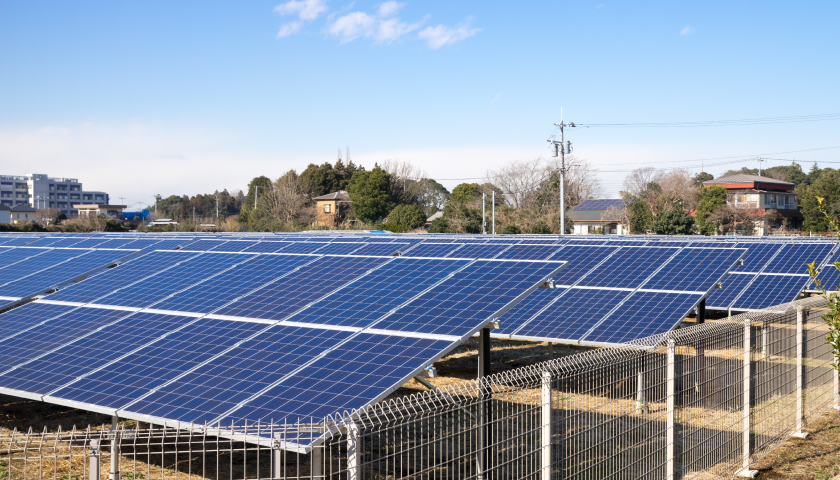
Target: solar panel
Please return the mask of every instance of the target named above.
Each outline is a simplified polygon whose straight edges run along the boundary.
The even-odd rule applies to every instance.
[[[585,200],[576,206],[571,210],[604,210],[612,208],[620,209],[633,202],[634,199],[625,200],[619,199],[594,199],[592,200]]]
[[[362,279],[313,304],[305,310],[286,319],[291,322],[359,327],[367,327],[387,313],[433,285],[447,276],[468,264],[467,260],[445,260],[398,257],[393,260],[372,271]]]
[[[70,311],[77,307],[62,305],[56,305],[37,303],[29,303],[0,314],[0,340],[5,339],[10,336],[37,325],[42,322]]]
[[[52,294],[48,298],[52,300],[85,303],[93,301],[116,290],[137,282],[145,278],[159,273],[177,263],[186,261],[201,253],[184,253],[172,251],[155,251],[131,259],[112,269],[107,269],[89,277],[85,281],[69,285]]]
[[[821,283],[821,287],[829,291],[833,291],[840,290],[840,271],[831,263],[830,263],[822,267],[822,270],[817,277]],[[816,290],[816,285],[812,285],[811,288]]]
[[[528,293],[537,287],[534,283],[535,278],[549,278],[563,267],[562,263],[528,261],[507,262],[490,260],[478,260],[452,275],[431,290],[421,295],[399,310],[376,324],[376,328],[408,332],[421,332],[429,334],[462,335],[474,328],[476,323],[487,318],[521,296]]]
[[[257,242],[251,246],[248,247],[243,251],[248,252],[273,253],[277,253],[282,251],[286,248],[294,244],[290,242],[270,241],[263,241],[261,242]]]
[[[375,243],[364,246],[352,253],[355,255],[380,256],[392,256],[399,252],[406,250],[411,244],[407,243]]]
[[[801,275],[766,275],[762,274],[757,276],[755,281],[747,287],[741,296],[737,298],[731,306],[732,310],[744,310],[761,309],[795,300],[808,282],[809,277]]]
[[[414,246],[403,254],[413,257],[436,257],[457,256],[457,252],[464,246],[463,244],[443,243],[445,244],[429,243],[425,243]]]
[[[685,248],[678,253],[667,265],[644,284],[642,288],[651,290],[706,291],[710,288],[709,278],[720,279],[745,253],[746,249]]]
[[[0,252],[0,269],[4,268],[12,264],[34,256],[40,255],[48,252],[51,250],[25,247],[10,247],[8,248],[3,248]]]
[[[813,262],[821,263],[834,246],[830,244],[808,244],[801,243],[784,245],[780,253],[771,261],[767,265],[762,271],[762,273],[770,273],[807,274],[807,264]]]
[[[553,258],[555,260],[567,261],[569,266],[559,273],[555,278],[555,282],[559,285],[571,285],[586,273],[590,271],[593,267],[618,250],[617,247],[588,246],[571,245],[561,248]]]
[[[516,259],[539,260],[546,260],[553,257],[557,251],[559,251],[561,247],[556,245],[523,245],[514,245],[499,254],[496,258],[501,259]]]
[[[200,239],[188,243],[183,246],[181,250],[196,251],[209,251],[224,244],[228,240],[218,240]]]
[[[51,397],[99,406],[96,411],[106,408],[115,409],[126,405],[211,358],[266,327],[266,325],[258,323],[230,321],[204,318],[196,321],[179,330],[146,345],[138,351],[117,360],[67,386],[52,392]]]
[[[278,251],[285,254],[309,254],[313,253],[319,249],[329,244],[321,242],[316,243],[314,242],[299,242],[297,243],[289,243],[282,250]]]
[[[337,243],[330,243],[316,250],[315,253],[320,254],[343,255],[351,254],[366,244],[357,242],[349,243],[335,242]]]
[[[583,280],[579,285],[586,286],[629,288],[636,288],[660,266],[680,250],[676,248],[624,247],[610,257]]]
[[[639,292],[634,293],[615,311],[610,315],[588,335],[582,338],[582,343],[599,343],[614,344],[623,343],[667,332],[674,328],[705,295],[699,294],[652,292]]]
[[[20,260],[15,263],[0,266],[0,285],[2,285],[57,264],[90,252],[89,250],[47,250]]]
[[[215,314],[255,318],[278,319],[285,317],[309,303],[322,297],[387,261],[385,258],[324,256],[271,284],[270,284],[231,303],[215,312]]]
[[[711,294],[707,297],[706,306],[707,309],[720,309],[724,310],[728,309],[733,302],[756,276],[756,274],[735,274],[731,273],[724,278],[721,289],[713,290]]]
[[[254,255],[218,253],[205,253],[193,257],[173,267],[141,281],[122,288],[96,300],[92,303],[103,305],[115,305],[129,307],[146,307],[174,293],[197,283],[230,267],[235,264],[254,259]]]
[[[747,248],[748,251],[744,259],[744,265],[734,267],[732,272],[760,272],[767,264],[784,246],[779,244],[761,243],[747,243],[741,242],[736,245],[740,248]]]
[[[492,259],[497,257],[501,253],[510,247],[510,245],[504,244],[468,244],[449,254],[447,257],[452,258],[486,259]]]
[[[153,305],[155,309],[164,310],[209,313],[241,296],[282,276],[302,265],[317,260],[317,257],[290,255],[266,255],[236,265],[232,268],[198,283],[163,300]]]
[[[232,240],[212,248],[211,251],[218,252],[241,252],[246,250],[250,247],[258,243],[254,241],[236,240]]]

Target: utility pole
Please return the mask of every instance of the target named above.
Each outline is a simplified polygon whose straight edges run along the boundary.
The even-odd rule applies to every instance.
[[[160,194],[156,194],[154,195],[155,201],[155,220],[157,220],[158,219],[157,214],[157,204],[159,199],[160,201],[161,196]]]
[[[561,122],[553,124],[559,129],[559,141],[555,140],[556,134],[552,135],[547,141],[549,142],[553,157],[558,157],[558,152],[561,159],[560,176],[560,202],[561,210],[560,214],[561,230],[561,235],[565,234],[565,175],[567,170],[565,162],[565,154],[571,153],[571,142],[564,140],[564,128],[577,126],[572,122],[566,123],[563,120],[563,109],[561,106]]]
[[[195,224],[195,206],[193,206],[193,213],[192,218],[193,216],[193,221]]]
[[[220,217],[219,216],[219,198],[217,194],[215,198],[216,200],[216,218]]]
[[[492,203],[491,207],[492,213],[491,218],[492,216],[492,234],[495,235],[495,189],[492,193]]]
[[[761,176],[762,172],[762,170],[761,166],[764,159],[760,157],[758,157],[757,160],[759,164],[759,167],[758,176]]]
[[[482,234],[486,234],[486,193],[482,191]]]
[[[258,191],[259,186],[255,186],[255,199],[254,208],[256,211],[257,207]]]
[[[124,204],[124,201],[126,197],[121,197],[123,196],[117,198],[119,198],[121,202],[121,204]]]

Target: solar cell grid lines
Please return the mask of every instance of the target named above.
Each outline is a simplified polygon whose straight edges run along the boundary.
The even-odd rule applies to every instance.
[[[197,320],[181,329],[146,345],[138,351],[123,357],[71,384],[51,393],[56,404],[68,401],[85,403],[97,407],[89,407],[95,411],[110,411],[127,405],[158,387],[199,365],[260,330],[264,329],[266,325],[258,323],[205,319]],[[184,322],[195,320],[184,316]]]
[[[610,255],[617,251],[618,247],[589,246],[569,245],[559,250],[552,259],[566,261],[569,265],[555,277],[555,282],[559,285],[571,285]]]
[[[606,210],[612,208],[621,209],[633,202],[632,200],[612,199],[596,199],[592,200],[585,200],[573,208],[573,210]]]
[[[315,252],[319,249],[328,245],[328,243],[320,242],[300,242],[298,243],[291,243],[287,245],[282,249],[277,251],[278,253],[293,254],[311,254]]]
[[[309,366],[220,419],[221,423],[249,421],[306,422],[346,410],[351,411],[385,396],[424,366],[445,353],[446,349],[455,346],[450,341],[361,333],[328,353]]]
[[[758,243],[745,243],[741,242],[736,245],[741,248],[747,248],[747,253],[744,259],[743,265],[735,267],[732,272],[760,272],[775,255],[783,248],[784,244]]]
[[[703,294],[652,292],[635,292],[628,297],[623,304],[599,324],[595,326],[591,333],[581,338],[584,342],[592,344],[596,343],[619,344],[667,332],[674,328],[697,303],[703,298]]]
[[[217,252],[241,252],[246,250],[259,242],[247,240],[231,240],[227,242],[212,248],[210,251]]]
[[[679,252],[679,248],[660,247],[656,248],[642,247],[622,247],[582,280],[579,285],[583,286],[629,288],[636,288],[657,269],[672,256]]]
[[[182,327],[189,319],[181,316],[140,312],[136,313],[123,312],[123,317],[82,338],[74,339],[37,359],[0,375],[0,384],[4,388],[24,391],[34,395],[45,395],[54,390],[71,383],[79,377],[87,374],[163,335]],[[96,312],[96,309],[81,308],[81,312]]]
[[[0,370],[4,370],[15,366],[51,351],[67,343],[90,333],[103,326],[129,314],[130,312],[107,309],[74,309],[60,316],[27,329],[0,341]]]
[[[217,247],[224,245],[229,240],[203,239],[199,239],[185,244],[182,248],[182,250],[193,251],[209,251]]]
[[[389,259],[370,257],[356,257],[324,256],[273,283],[245,296],[218,310],[215,314],[255,318],[278,319],[285,317],[309,303],[322,297],[360,276],[369,270],[382,264]]]
[[[90,250],[46,250],[19,260],[16,262],[0,266],[0,286],[14,280],[18,279],[57,264],[90,252]]]
[[[774,259],[770,261],[762,271],[764,273],[801,274],[807,274],[807,264],[818,259],[824,259],[834,247],[834,245],[828,244],[801,244],[787,244],[783,246],[783,250]]]
[[[446,256],[450,258],[486,259],[491,259],[496,258],[499,254],[508,249],[512,245],[506,244],[467,244]]]
[[[172,251],[155,251],[131,259],[112,269],[107,269],[89,277],[85,281],[70,285],[47,297],[51,300],[85,303],[93,301],[114,291],[140,281],[144,278],[158,274],[180,262],[186,261],[200,254]]]
[[[403,254],[414,257],[436,257],[457,256],[457,252],[465,245],[460,243],[444,243],[440,244],[436,243],[424,243],[413,246]]]
[[[516,259],[539,260],[547,260],[552,258],[562,247],[555,245],[536,245],[518,244],[512,246],[499,254],[496,258],[503,259]]]
[[[209,313],[241,296],[250,292],[288,273],[300,266],[317,260],[317,257],[289,255],[263,255],[242,263],[237,264],[230,269],[208,278],[153,305],[154,309],[203,313]]]
[[[353,242],[354,243],[340,242],[333,242],[335,243],[330,243],[316,250],[315,253],[318,254],[344,255],[351,254],[360,248],[366,245],[365,243]]]
[[[230,267],[235,264],[255,259],[255,255],[220,253],[204,253],[192,257],[175,266],[143,280],[124,287],[94,301],[94,303],[102,305],[115,305],[129,307],[146,307],[170,295],[197,283]]]
[[[18,248],[7,248],[0,250],[0,271],[5,268],[24,259],[44,254],[51,250],[39,248],[20,247]]]
[[[367,327],[387,313],[469,263],[465,260],[448,260],[402,257],[397,258],[370,272],[371,273],[313,304],[308,308],[288,318],[286,321],[316,324],[358,327]]]
[[[382,243],[373,243],[365,246],[353,252],[354,255],[381,256],[392,256],[407,249],[412,243]]]
[[[36,303],[30,303],[0,314],[0,341],[8,337],[17,334],[42,322],[70,311],[76,308],[71,306]]]
[[[528,321],[519,329],[513,332],[514,338],[540,338],[562,340],[572,343],[578,343],[586,333],[633,292],[626,290],[604,290],[568,289],[552,303],[541,313]]]
[[[755,278],[756,274],[735,274],[731,273],[724,278],[721,289],[717,289],[712,291],[707,298],[706,307],[712,309],[716,308],[721,309],[728,309],[733,302],[741,293]]]
[[[376,324],[377,329],[460,336],[469,332],[478,321],[487,320],[493,313],[500,311],[518,297],[533,290],[537,285],[533,279],[547,279],[565,266],[562,262],[508,261],[478,260],[444,280],[433,289],[423,294]]]
[[[277,253],[282,251],[286,248],[292,244],[292,242],[282,241],[265,241],[261,242],[255,242],[250,246],[245,249],[244,252],[267,253]]]
[[[748,286],[733,303],[731,308],[741,310],[759,309],[794,301],[806,284],[809,278],[799,275],[757,275],[754,282]]]
[[[270,387],[351,335],[351,332],[291,326],[273,325],[247,340],[165,385],[158,387],[155,391],[126,407],[127,411],[147,416],[199,423],[211,422],[244,401]],[[249,417],[247,421],[252,422],[255,417]]]
[[[709,278],[719,279],[728,272],[737,261],[745,255],[747,249],[685,248],[678,253],[664,268],[652,276],[641,288],[656,290],[699,291],[707,292],[710,287]]]

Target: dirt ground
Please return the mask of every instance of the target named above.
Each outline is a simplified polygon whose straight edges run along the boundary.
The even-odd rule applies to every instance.
[[[823,415],[804,430],[810,433],[806,439],[791,438],[751,467],[761,472],[756,478],[762,480],[781,479],[804,480],[840,480],[840,412],[833,410]]]

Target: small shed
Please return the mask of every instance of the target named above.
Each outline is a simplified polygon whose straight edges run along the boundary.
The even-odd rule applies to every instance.
[[[348,193],[343,190],[312,198],[316,202],[318,215],[316,223],[319,225],[328,226],[334,225],[338,219],[343,218],[352,203]]]
[[[10,208],[11,219],[11,223],[17,224],[18,223],[25,223],[29,221],[33,221],[37,220],[35,213],[36,213],[36,209],[27,204],[23,203]]]

